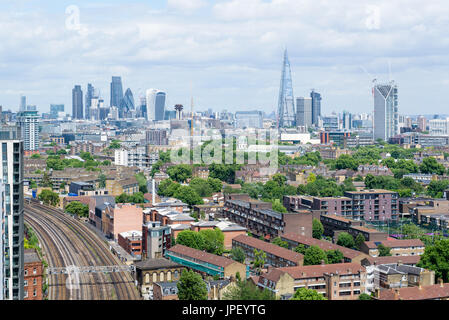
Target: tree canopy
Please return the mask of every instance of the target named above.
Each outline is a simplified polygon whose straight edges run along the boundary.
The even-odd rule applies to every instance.
[[[177,284],[178,292],[178,296],[179,300],[207,300],[207,289],[206,284],[203,280],[200,275],[191,270],[183,270],[180,279]]]
[[[327,300],[323,295],[319,293],[315,290],[304,288],[299,288],[294,294],[291,300]]]
[[[65,207],[65,211],[71,214],[76,215],[79,217],[88,217],[89,215],[89,207],[81,202],[75,201],[70,203]]]

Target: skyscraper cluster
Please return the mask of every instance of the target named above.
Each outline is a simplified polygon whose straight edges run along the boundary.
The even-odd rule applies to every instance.
[[[122,79],[118,76],[113,76],[110,85],[110,102],[109,106],[105,105],[104,100],[101,98],[99,93],[92,84],[88,83],[85,98],[85,110],[83,115],[83,92],[80,85],[76,85],[72,91],[72,119],[79,119],[96,120],[115,119],[144,118],[148,120],[160,121],[166,119],[165,115],[166,93],[160,90],[154,89],[148,89],[144,97],[140,97],[140,104],[136,107],[134,96],[130,88],[126,89],[125,94],[123,91]]]
[[[283,64],[279,97],[277,123],[278,128],[295,127],[304,127],[308,128],[312,126],[317,126],[321,115],[321,95],[313,90],[312,91],[309,98],[300,97],[296,99],[296,107],[293,93],[293,89],[291,72],[291,68],[288,56],[287,50],[285,50]]]

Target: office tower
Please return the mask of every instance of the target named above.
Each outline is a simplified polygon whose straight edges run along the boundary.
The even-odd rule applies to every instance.
[[[75,85],[74,89],[72,89],[72,118],[75,119],[83,119],[83,93],[80,85]]]
[[[412,123],[413,125],[412,119],[410,117],[406,117],[405,120],[405,127],[410,128],[412,128]]]
[[[26,96],[23,96],[22,94],[21,98],[21,102],[19,110],[25,110],[26,108]]]
[[[94,87],[91,85],[93,84],[88,83],[87,88],[85,106],[85,119],[91,119],[90,110],[92,105],[92,101],[91,101],[94,97],[95,93],[94,92]]]
[[[241,111],[235,113],[235,127],[238,128],[263,128],[263,113],[260,111]]]
[[[50,115],[52,119],[57,119],[59,117],[60,113],[64,113],[64,104],[51,104],[50,107]]]
[[[146,91],[147,121],[159,121],[164,120],[165,110],[166,93],[156,89],[150,89]]]
[[[342,125],[344,130],[351,130],[352,128],[352,114],[346,111],[343,112],[342,121],[343,122]]]
[[[146,97],[141,97],[140,100],[140,105],[139,109],[140,109],[138,113],[139,115],[139,117],[147,119],[147,110]]]
[[[340,129],[339,121],[339,117],[336,115],[332,115],[328,116],[322,117],[323,125],[323,129],[324,127],[325,131],[336,131]]]
[[[398,134],[398,92],[397,85],[392,81],[387,84],[378,84],[374,81],[373,95],[374,93],[374,140],[381,139],[385,141]]]
[[[128,88],[125,93],[120,110],[119,115],[120,118],[126,118],[130,116],[131,111],[135,110],[133,94],[130,88]]]
[[[316,126],[318,126],[318,122],[321,115],[321,102],[322,98],[321,95],[313,90],[312,89],[310,96],[312,100],[312,124]]]
[[[0,286],[3,290],[3,299],[8,300],[22,300],[24,295],[23,291],[24,279],[24,243],[23,236],[24,232],[23,213],[23,143],[20,138],[20,131],[18,127],[14,126],[0,126],[0,156],[2,160],[0,170],[3,174],[3,178],[1,182],[1,209],[4,219],[0,220],[3,229],[2,258],[3,267],[2,272],[4,280]]]
[[[417,120],[418,124],[418,128],[422,131],[426,131],[427,129],[427,121],[425,117],[421,116],[419,116]]]
[[[110,85],[110,91],[111,95],[110,104],[111,108],[113,106],[120,108],[122,104],[123,97],[123,93],[122,82],[121,77],[116,77],[112,76],[112,81]]]
[[[297,108],[296,123],[298,127],[304,127],[308,128],[312,126],[312,98],[305,97],[299,97],[296,102]]]
[[[182,112],[184,108],[183,105],[179,104],[177,105],[175,105],[176,115],[176,120],[182,120]]]
[[[23,141],[23,147],[26,154],[39,150],[39,116],[37,111],[25,110],[27,111],[19,111],[17,114],[17,124],[21,131],[21,137]]]
[[[281,80],[279,96],[278,109],[278,128],[287,127],[291,127],[295,125],[296,119],[296,112],[293,92],[291,72],[290,63],[288,57],[287,50],[285,50],[283,64]]]

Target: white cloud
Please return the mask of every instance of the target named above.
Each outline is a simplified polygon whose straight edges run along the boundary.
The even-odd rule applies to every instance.
[[[208,3],[204,0],[167,0],[167,4],[170,9],[173,9],[179,11],[186,11],[190,12],[205,7]]]

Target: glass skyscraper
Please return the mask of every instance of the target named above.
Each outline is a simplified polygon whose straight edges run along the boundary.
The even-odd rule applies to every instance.
[[[90,119],[91,117],[90,111],[92,106],[92,98],[94,98],[94,89],[93,85],[89,83],[87,86],[86,98],[85,105],[85,119]]]
[[[278,128],[287,127],[291,127],[295,125],[296,119],[296,112],[293,92],[291,71],[290,62],[289,62],[287,50],[285,50],[284,55],[283,65],[282,72],[279,95],[278,108]]]
[[[311,116],[312,124],[317,126],[318,124],[319,118],[321,115],[321,99],[322,101],[321,95],[313,90],[312,89],[310,96],[312,100],[312,112]]]
[[[381,139],[385,141],[399,133],[398,116],[398,87],[392,80],[389,84],[379,84],[375,83],[373,90],[374,100],[374,140]]]
[[[308,128],[312,126],[312,98],[309,98],[299,97],[296,102],[297,110],[297,116],[296,125],[299,126]]]
[[[130,88],[128,88],[125,93],[120,110],[119,116],[120,118],[124,118],[129,117],[130,112],[135,109],[134,100],[132,92]]]
[[[147,118],[148,121],[160,121],[164,120],[165,115],[165,111],[166,93],[156,89],[149,89],[146,93]]]
[[[110,106],[114,106],[118,108],[120,108],[122,104],[123,97],[123,93],[122,82],[121,77],[114,77],[113,75],[110,89],[111,93]]]
[[[72,91],[72,118],[75,119],[83,119],[83,93],[80,85],[75,85],[74,89]]]

